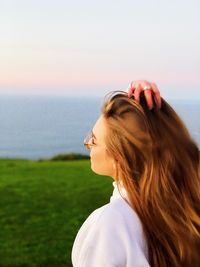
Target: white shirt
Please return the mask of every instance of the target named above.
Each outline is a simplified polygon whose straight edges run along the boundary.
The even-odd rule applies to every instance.
[[[142,227],[141,221],[136,213],[123,198],[129,199],[124,187],[120,186],[123,197],[120,194],[115,180],[113,183],[114,188],[112,196],[110,198],[110,202],[93,211],[82,225],[78,232],[73,245],[71,256],[73,267],[150,267],[148,260],[148,252],[147,245]]]

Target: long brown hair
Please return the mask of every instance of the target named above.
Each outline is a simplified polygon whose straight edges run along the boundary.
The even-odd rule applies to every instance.
[[[198,267],[200,263],[199,255],[200,251],[200,176],[199,158],[200,160],[198,145],[193,139],[184,123],[171,106],[162,98],[162,105],[161,109],[154,108],[149,111],[143,92],[140,97],[140,105],[134,100],[134,96],[129,99],[126,92],[122,91],[112,91],[105,96],[101,110],[102,115],[105,119],[107,133],[105,139],[106,144],[109,154],[114,158],[117,165],[115,180],[121,182],[128,193],[131,207],[136,211],[141,220],[146,238],[148,246],[149,259],[151,267]]]

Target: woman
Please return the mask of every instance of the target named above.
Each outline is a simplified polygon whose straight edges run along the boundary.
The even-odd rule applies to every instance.
[[[80,229],[76,237],[72,251],[72,262],[74,267],[181,267],[199,267],[200,231],[200,185],[199,162],[199,151],[198,147],[180,118],[172,108],[160,95],[156,85],[145,81],[137,81],[132,83],[127,93],[122,91],[115,91],[108,95],[103,104],[100,116],[94,126],[91,138],[84,144],[91,149],[91,168],[95,173],[112,177],[114,189],[109,203],[97,209],[89,216]],[[147,108],[145,98],[148,104]]]

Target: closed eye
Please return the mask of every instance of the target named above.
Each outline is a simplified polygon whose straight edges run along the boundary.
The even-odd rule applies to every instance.
[[[94,137],[92,137],[92,144],[96,144],[94,141]]]

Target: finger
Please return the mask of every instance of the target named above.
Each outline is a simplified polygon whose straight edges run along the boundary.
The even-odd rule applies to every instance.
[[[145,90],[144,93],[147,104],[149,109],[152,109],[154,105],[153,104],[152,94],[151,90]]]
[[[128,89],[128,97],[131,97],[135,90],[135,89],[136,88],[132,87]]]
[[[137,81],[132,81],[130,84],[129,95],[130,93],[129,97],[130,96],[134,93],[135,89],[139,86],[141,81],[139,80],[135,80]]]
[[[143,80],[140,85],[141,85],[141,86],[143,89],[143,91],[146,86],[150,88],[151,90],[151,83],[147,82],[149,81]]]
[[[140,102],[140,94],[143,90],[141,86],[140,87],[139,83],[134,92],[134,98],[139,104]]]
[[[134,92],[135,89],[134,84],[135,83],[131,82],[127,90],[128,96],[128,97],[132,97],[131,96]]]
[[[153,103],[152,94],[151,87],[151,83],[146,80],[142,80],[141,83],[142,91],[143,89],[144,91],[144,94],[145,98],[148,108],[151,109],[152,109],[154,105]],[[143,88],[147,87],[151,90],[144,90],[145,89]]]
[[[151,83],[151,87],[154,94],[154,98],[156,102],[158,107],[161,108],[161,98],[160,93],[155,83]]]

